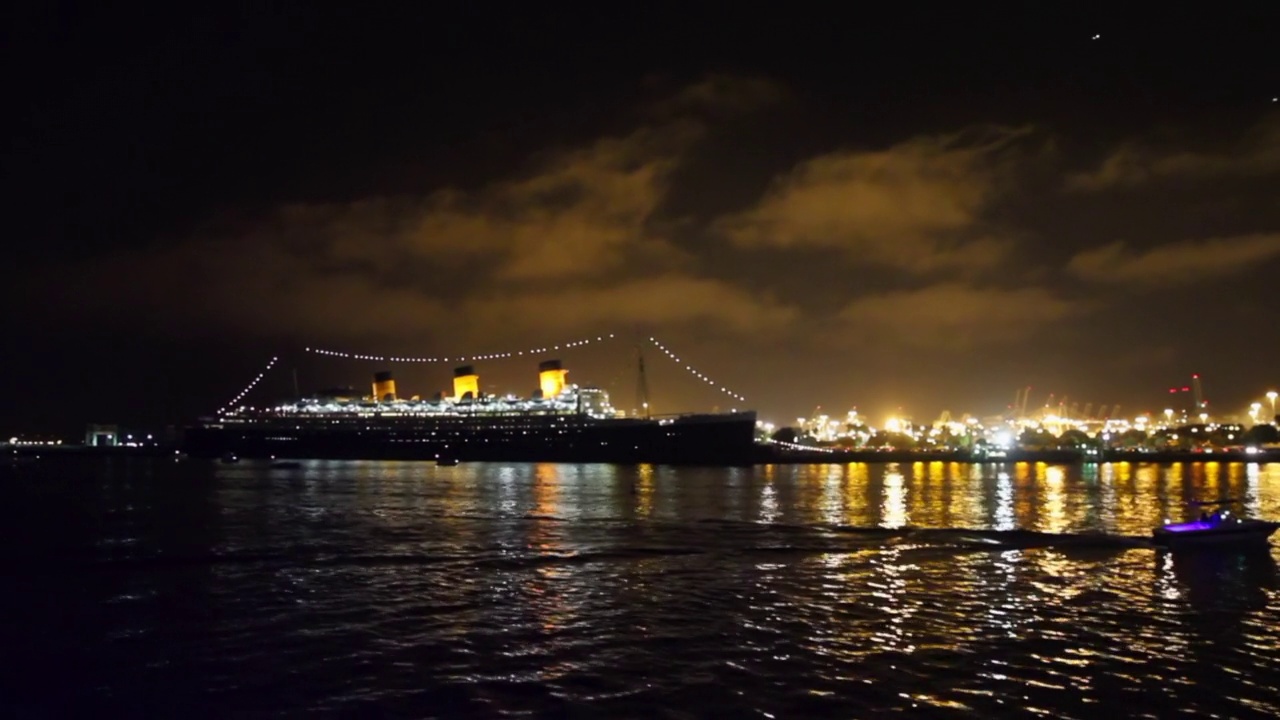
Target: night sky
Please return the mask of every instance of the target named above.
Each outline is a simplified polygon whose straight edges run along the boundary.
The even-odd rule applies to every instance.
[[[98,4],[27,3],[5,12],[5,246],[0,271],[5,336],[0,433],[79,431],[87,422],[180,423],[220,408],[277,355],[282,360],[247,400],[262,403],[293,391],[340,385],[366,387],[373,370],[393,369],[403,391],[427,394],[447,386],[454,363],[407,365],[321,358],[303,348],[434,357],[525,350],[614,332],[615,342],[476,365],[488,392],[532,391],[538,359],[561,357],[575,380],[607,387],[620,407],[635,406],[635,342],[653,335],[697,370],[748,398],[737,403],[647,348],[648,384],[659,413],[749,406],[775,422],[856,407],[878,421],[891,411],[930,421],[942,411],[998,414],[1029,384],[1033,407],[1053,392],[1077,402],[1159,412],[1171,402],[1166,390],[1200,372],[1212,409],[1237,413],[1280,383],[1280,4],[1135,13],[1074,3],[1057,12],[1035,3],[1015,13],[902,4],[899,13],[787,3],[756,14],[661,4],[603,5],[591,11],[545,4],[468,3],[453,9],[246,3],[200,12],[177,3],[127,11]]]

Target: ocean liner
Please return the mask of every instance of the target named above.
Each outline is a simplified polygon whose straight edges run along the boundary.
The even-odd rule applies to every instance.
[[[442,392],[432,399],[398,398],[392,373],[385,371],[374,375],[371,397],[348,390],[332,390],[262,409],[241,408],[202,420],[184,432],[183,449],[192,457],[218,457],[233,454],[240,457],[378,459],[416,459],[446,461],[522,461],[738,465],[751,463],[754,457],[755,412],[740,412],[680,415],[665,417],[627,417],[613,408],[604,389],[567,383],[567,372],[557,359],[539,365],[539,387],[530,398],[481,394],[478,376],[471,365],[455,368],[452,394]]]

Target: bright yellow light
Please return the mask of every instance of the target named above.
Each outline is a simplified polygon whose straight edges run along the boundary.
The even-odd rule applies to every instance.
[[[468,393],[473,398],[479,398],[479,393],[478,382],[479,376],[473,373],[454,377],[453,383],[454,387],[454,401],[461,401]]]
[[[394,401],[396,398],[396,387],[394,379],[389,378],[381,379],[375,378],[372,387],[373,396],[374,400],[380,402],[384,400],[389,400]]]
[[[560,368],[542,370],[539,374],[539,380],[542,396],[546,398],[558,397],[563,391],[566,384],[566,376],[568,371]]]

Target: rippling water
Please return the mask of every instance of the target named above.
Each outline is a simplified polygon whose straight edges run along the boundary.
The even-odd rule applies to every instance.
[[[292,471],[261,466],[117,461],[45,468],[38,474],[9,480],[4,507],[4,707],[35,717],[77,714],[179,717],[307,715],[442,717],[873,717],[895,712],[911,717],[1280,717],[1280,583],[1276,549],[1170,556],[1146,541],[1152,526],[1185,513],[1188,498],[1237,496],[1254,516],[1280,517],[1280,465],[1213,464],[1088,466],[919,464],[800,466],[717,469],[583,465],[312,462]]]

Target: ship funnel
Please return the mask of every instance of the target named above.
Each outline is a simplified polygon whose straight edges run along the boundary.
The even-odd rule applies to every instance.
[[[561,394],[565,388],[567,371],[563,369],[559,359],[546,361],[539,363],[539,384],[542,397],[547,398],[552,398]]]
[[[475,399],[479,397],[479,377],[474,371],[473,366],[468,365],[455,368],[453,383],[455,401],[460,401],[464,399]]]
[[[375,373],[372,387],[374,399],[379,402],[386,401],[396,401],[396,395],[395,382],[390,371],[381,371]]]

